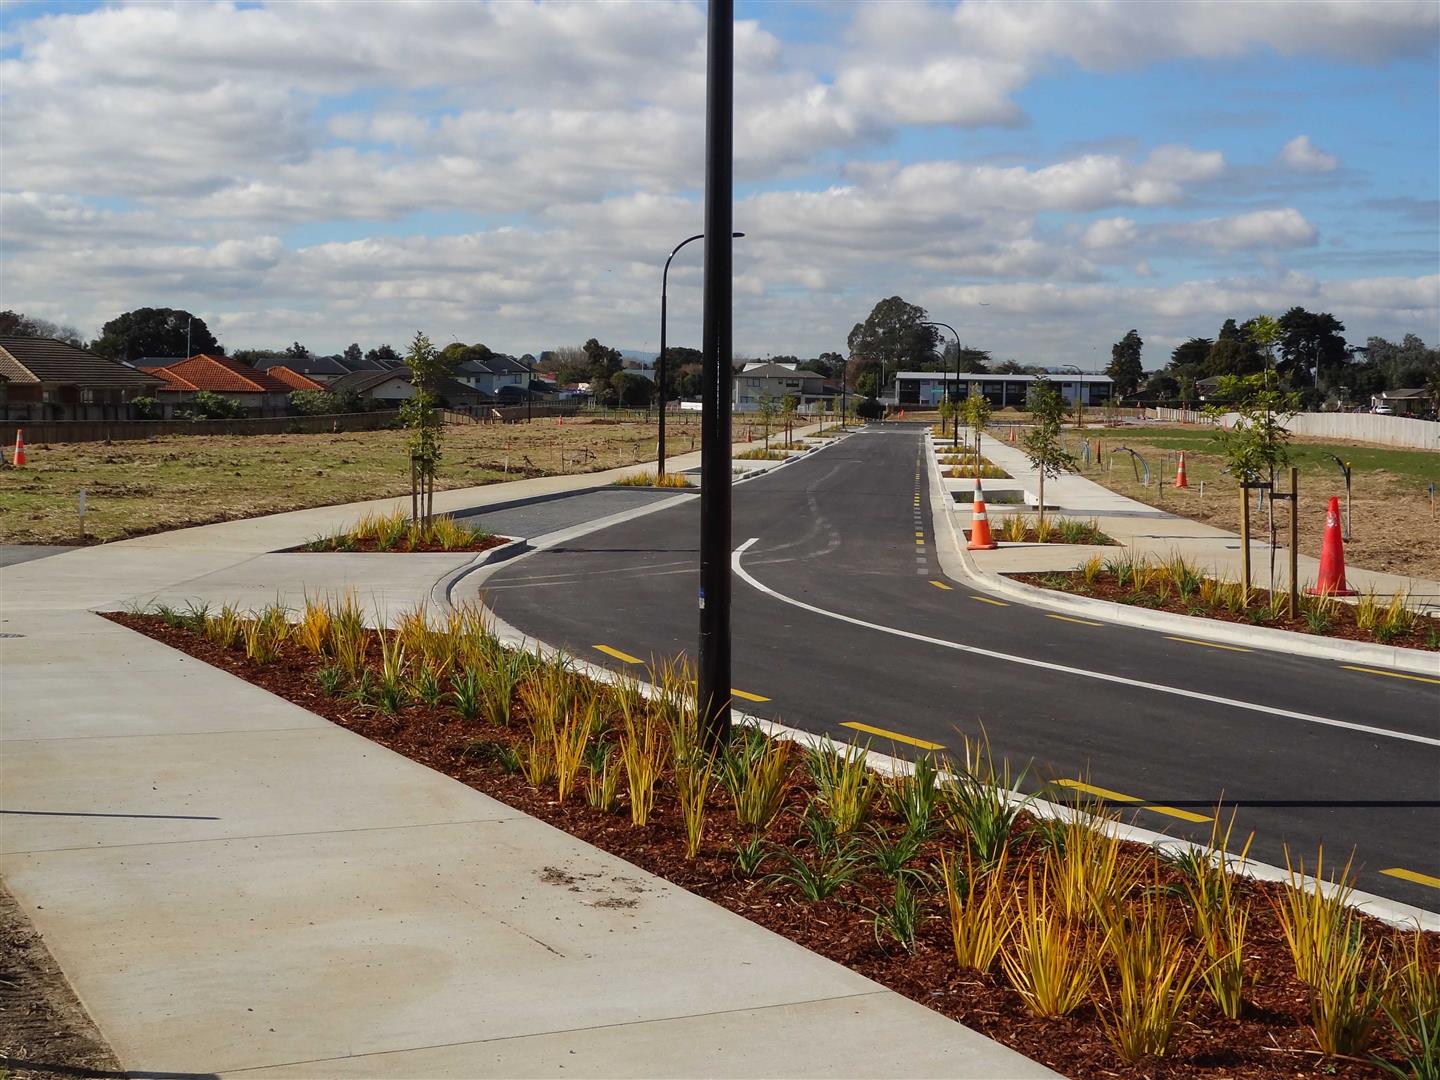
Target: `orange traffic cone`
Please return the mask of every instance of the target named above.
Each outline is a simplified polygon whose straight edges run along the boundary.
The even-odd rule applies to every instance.
[[[1318,582],[1305,590],[1308,595],[1337,595],[1350,596],[1357,595],[1357,591],[1346,585],[1343,544],[1338,497],[1331,496],[1327,510]]]
[[[973,496],[971,533],[968,546],[968,550],[983,550],[994,549],[999,546],[992,537],[983,496],[982,484],[977,477]]]
[[[23,429],[17,428],[15,446],[12,465],[17,468],[26,465],[26,449],[23,437]]]
[[[1179,456],[1177,470],[1174,482],[1174,487],[1178,489],[1189,487],[1186,474],[1184,450],[1181,450]]]

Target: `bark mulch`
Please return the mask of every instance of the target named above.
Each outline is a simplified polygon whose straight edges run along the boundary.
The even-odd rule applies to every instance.
[[[1030,573],[1006,575],[1028,584],[1114,602],[1191,616],[1248,625],[1262,626],[1299,633],[1432,651],[1440,650],[1440,619],[1417,614],[1413,629],[1382,642],[1371,632],[1357,626],[1355,605],[1341,601],[1333,606],[1328,630],[1322,634],[1313,629],[1302,614],[1293,619],[1282,615],[1278,618],[1270,617],[1270,591],[1253,588],[1250,607],[1239,613],[1220,606],[1205,606],[1195,597],[1183,600],[1173,591],[1165,598],[1148,589],[1140,590],[1119,584],[1114,575],[1104,571],[1088,584],[1080,571],[1047,573]]]
[[[871,909],[893,895],[893,884],[880,872],[867,872],[829,901],[808,903],[790,886],[743,875],[736,866],[736,846],[752,836],[748,827],[738,825],[719,781],[712,788],[704,839],[697,858],[684,858],[684,830],[672,790],[662,783],[649,825],[633,828],[626,808],[615,814],[590,808],[579,794],[560,805],[552,789],[536,789],[503,767],[501,749],[520,745],[524,723],[518,718],[510,728],[462,721],[450,707],[413,704],[392,715],[322,692],[316,683],[317,659],[288,642],[278,660],[264,668],[183,628],[169,626],[156,616],[116,613],[107,617],[251,682],[720,905],[1074,1078],[1251,1078],[1287,1076],[1375,1077],[1381,1071],[1367,1061],[1322,1057],[1309,1030],[1306,990],[1297,979],[1271,903],[1280,893],[1271,885],[1240,878],[1236,893],[1252,901],[1248,956],[1258,977],[1242,1019],[1229,1022],[1197,988],[1192,1013],[1164,1058],[1125,1064],[1107,1042],[1093,1004],[1063,1019],[1033,1017],[1000,975],[958,969],[953,956],[943,890],[925,899],[918,941],[912,954],[891,941],[877,941]],[[778,845],[787,845],[802,833],[801,814],[814,789],[797,757],[788,807],[766,833]],[[1026,834],[1024,816],[1012,848],[1012,867],[1036,856],[1039,842]],[[875,821],[896,835],[901,821],[877,798]],[[911,865],[928,868],[938,857],[940,842],[931,840]],[[1378,939],[1397,932],[1365,917],[1366,932]],[[1179,883],[1178,871],[1161,863],[1160,885]],[[783,869],[783,859],[772,855],[761,874]]]

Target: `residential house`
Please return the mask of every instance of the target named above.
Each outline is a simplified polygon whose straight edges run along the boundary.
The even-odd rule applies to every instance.
[[[158,396],[168,416],[178,406],[191,401],[200,390],[215,393],[241,404],[254,416],[286,415],[289,394],[296,389],[323,390],[323,386],[296,372],[288,371],[285,376],[258,370],[238,361],[221,356],[198,354],[178,363],[141,369],[164,380],[165,384]]]
[[[280,356],[255,360],[254,366],[257,370],[270,371],[283,367],[300,374],[317,384],[328,385],[351,371],[343,362],[340,357],[330,356],[309,356],[298,358]]]
[[[467,386],[496,398],[518,394],[522,399],[530,376],[530,368],[515,359],[501,354],[493,354],[483,361],[471,360],[462,362],[451,372],[455,380]],[[518,387],[501,395],[506,387]]]
[[[827,401],[839,395],[838,388],[828,385],[823,376],[815,372],[799,369],[796,365],[771,362],[748,363],[733,379],[732,406],[735,412],[747,413],[760,411],[762,403],[767,399],[779,406],[788,395],[797,398],[801,407]]]
[[[416,394],[409,369],[404,366],[391,370],[353,372],[330,384],[329,389],[335,392],[349,390],[383,408],[397,408]],[[459,411],[473,411],[495,405],[496,398],[455,379],[445,379],[438,385],[436,393],[442,406]]]
[[[1433,410],[1430,392],[1423,388],[1398,388],[1371,395],[1371,411],[1385,413],[1391,415],[1424,418],[1433,417]]]
[[[153,395],[161,384],[159,378],[56,339],[7,336],[0,336],[0,418],[13,421],[81,420],[125,420],[134,418],[133,400]]]

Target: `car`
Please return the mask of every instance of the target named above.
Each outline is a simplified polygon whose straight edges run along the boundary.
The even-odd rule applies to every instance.
[[[1372,413],[1378,415],[1394,415],[1394,410],[1392,406],[1385,403],[1381,403],[1373,408]]]

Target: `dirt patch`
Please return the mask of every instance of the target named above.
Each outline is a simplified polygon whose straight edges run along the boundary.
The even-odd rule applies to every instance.
[[[1381,1070],[1365,1060],[1322,1057],[1308,1027],[1307,991],[1297,978],[1275,914],[1277,886],[1239,878],[1234,888],[1249,902],[1251,924],[1245,955],[1256,978],[1239,1021],[1223,1018],[1208,997],[1196,993],[1188,1018],[1164,1058],[1125,1064],[1105,1039],[1102,1018],[1092,1000],[1062,1020],[1035,1017],[1002,975],[961,969],[955,964],[944,894],[923,893],[915,942],[909,951],[877,934],[873,910],[894,896],[892,879],[867,865],[854,880],[825,901],[807,902],[791,884],[768,882],[764,875],[783,867],[774,853],[758,872],[747,875],[737,864],[737,847],[753,838],[750,828],[739,824],[719,784],[707,800],[707,827],[696,858],[684,858],[685,829],[671,778],[662,781],[649,825],[633,828],[627,810],[611,813],[592,808],[577,796],[561,804],[551,788],[534,788],[504,767],[495,747],[519,747],[525,740],[522,704],[513,727],[465,722],[450,708],[412,704],[391,714],[319,691],[314,658],[288,643],[277,661],[265,667],[154,617],[119,614],[108,617],[251,682],[691,891],[995,1039],[1076,1080],[1178,1078],[1254,1080],[1276,1076],[1376,1077]],[[786,807],[765,834],[775,851],[803,850],[803,812],[816,793],[803,764],[795,764]],[[644,887],[622,876],[603,881],[553,865],[540,873],[554,887],[600,893],[596,906],[622,906]],[[1043,858],[1044,840],[1023,814],[1010,848],[1014,866],[1033,865]],[[870,825],[891,838],[901,831],[902,821],[882,798]],[[1175,891],[1182,877],[1171,864],[1152,862],[1153,889]],[[931,868],[945,844],[939,836],[926,840],[909,865]],[[1366,935],[1378,943],[1398,941],[1398,932],[1361,915]],[[1129,857],[1152,859],[1148,848],[1127,844]]]
[[[1339,442],[1294,439],[1290,451],[1300,471],[1300,552],[1319,558],[1328,499],[1336,495],[1344,509],[1345,484],[1331,454],[1352,462],[1351,535],[1344,548],[1348,564],[1366,569],[1434,580],[1440,579],[1440,518],[1435,517],[1427,485],[1440,482],[1440,455],[1423,451],[1384,450]],[[1082,470],[1083,476],[1140,502],[1236,533],[1240,530],[1239,486],[1223,472],[1224,458],[1213,451],[1206,428],[1144,429],[1133,432],[1110,430],[1091,436],[1092,447],[1101,442],[1099,455],[1092,454],[1092,467]],[[1143,486],[1125,455],[1111,457],[1111,449],[1123,445],[1133,447],[1144,455],[1152,471],[1151,485]],[[1269,509],[1256,513],[1252,496],[1251,530],[1255,540],[1269,538]],[[1182,448],[1185,452],[1188,489],[1174,489],[1175,457]],[[1288,506],[1276,503],[1279,535],[1284,544],[1288,525]],[[1073,435],[1067,439],[1073,452],[1078,444]],[[1099,468],[1101,459],[1108,459],[1109,469]],[[1287,472],[1280,486],[1289,485]]]
[[[42,940],[9,891],[0,884],[0,1058],[5,1076],[19,1080],[52,1080],[63,1077],[119,1077],[119,1062],[84,1010]]]

